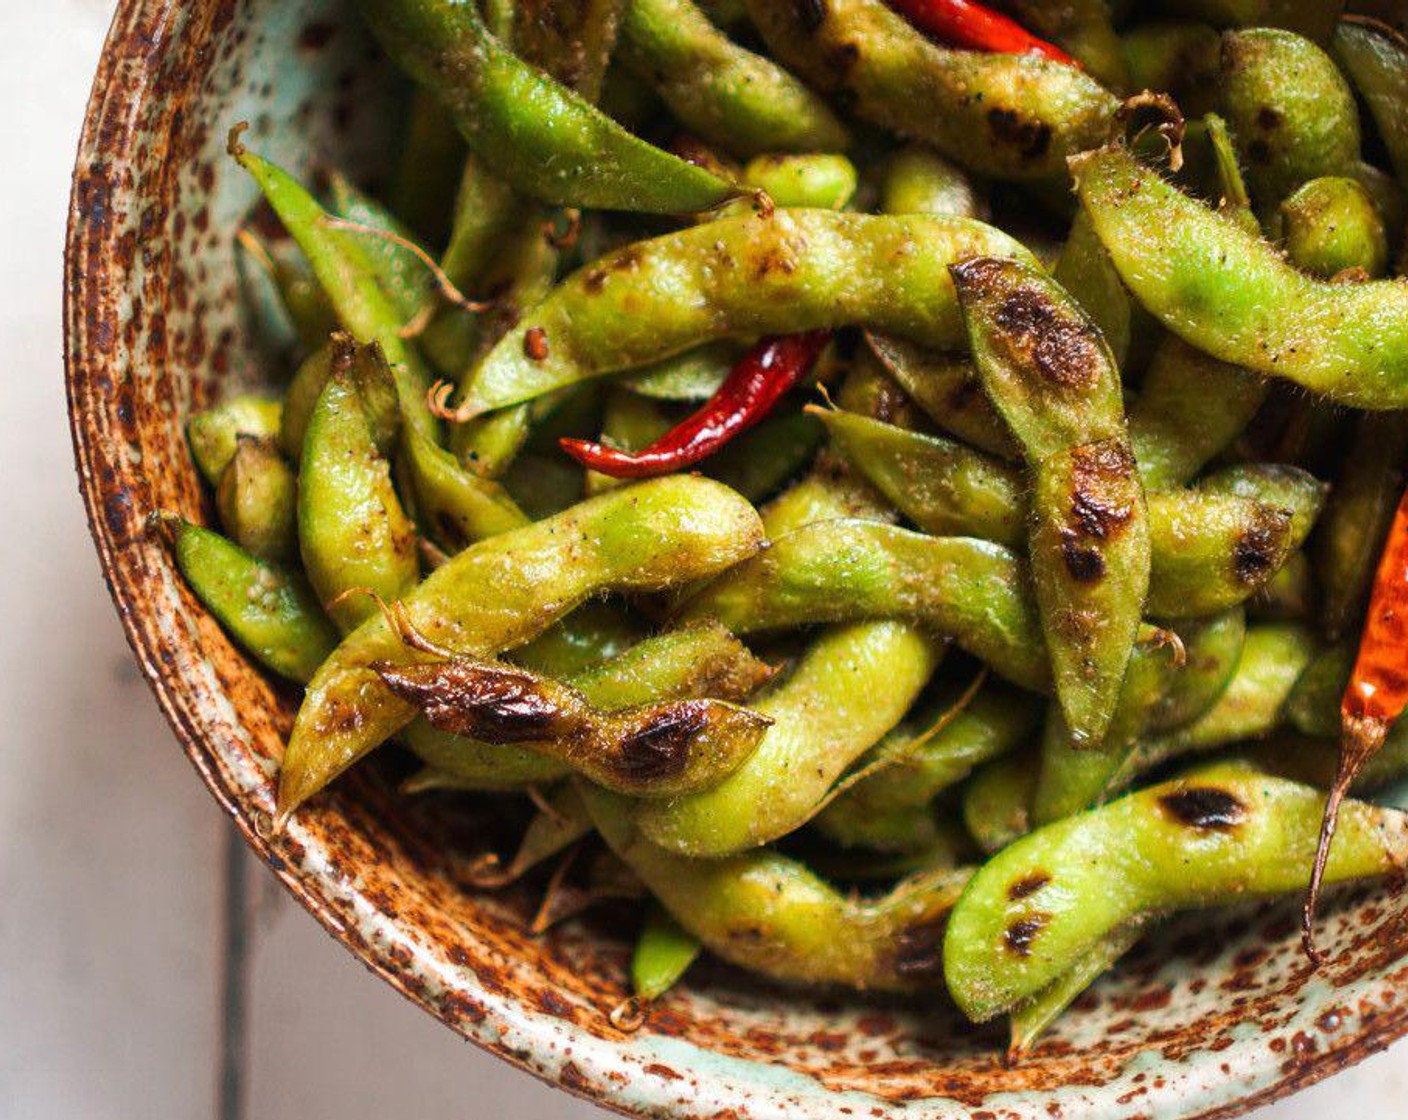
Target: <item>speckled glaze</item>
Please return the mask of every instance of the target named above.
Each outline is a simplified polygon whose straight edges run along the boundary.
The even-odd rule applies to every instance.
[[[68,390],[79,477],[104,569],[133,649],[196,769],[261,857],[327,930],[390,984],[467,1038],[564,1089],[629,1114],[731,1120],[838,1116],[1025,1120],[1230,1117],[1351,1065],[1408,1030],[1408,921],[1390,889],[1339,895],[1323,923],[1332,965],[1313,975],[1299,951],[1292,910],[1254,907],[1170,926],[1084,999],[1033,1055],[1014,1069],[1001,1064],[1002,1037],[962,1027],[938,991],[928,1003],[905,1005],[771,990],[723,967],[704,967],[633,1036],[612,1030],[605,1013],[620,999],[633,919],[623,910],[534,939],[525,930],[532,893],[478,894],[456,883],[454,853],[473,854],[492,840],[493,810],[429,796],[410,802],[394,794],[395,752],[362,769],[300,815],[285,836],[267,838],[273,778],[297,698],[253,669],[185,590],[160,542],[144,533],[143,516],[160,507],[205,520],[209,512],[181,433],[188,410],[261,379],[262,354],[243,314],[231,237],[254,192],[224,152],[225,130],[242,118],[254,122],[250,144],[307,175],[331,160],[354,171],[384,165],[393,82],[345,12],[331,0],[122,0],[97,77],[75,173],[67,257]]]

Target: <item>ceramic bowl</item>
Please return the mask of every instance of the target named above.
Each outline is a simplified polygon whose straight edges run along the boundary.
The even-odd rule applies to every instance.
[[[122,0],[96,79],[75,172],[67,254],[68,394],[79,476],[100,558],[133,650],[196,770],[266,864],[339,942],[399,991],[468,1039],[564,1089],[626,1113],[658,1117],[1020,1120],[1227,1117],[1281,1096],[1355,1062],[1408,1030],[1408,923],[1383,889],[1338,895],[1323,924],[1332,964],[1313,974],[1299,951],[1293,908],[1249,908],[1171,926],[1085,997],[1036,1052],[1014,1069],[1002,1064],[1000,1035],[962,1028],[941,995],[911,1005],[777,990],[722,967],[706,967],[662,1003],[638,1034],[617,1033],[605,1014],[621,997],[632,919],[610,915],[535,939],[524,928],[535,900],[527,893],[485,896],[460,886],[452,853],[477,851],[488,814],[432,797],[409,801],[394,793],[395,751],[317,800],[275,841],[266,834],[276,770],[297,697],[256,671],[187,592],[161,543],[143,531],[147,512],[165,508],[201,520],[210,512],[181,433],[189,411],[260,380],[264,361],[242,301],[231,235],[255,199],[250,184],[224,152],[226,131],[238,120],[253,122],[248,143],[305,176],[332,163],[359,173],[385,166],[394,135],[395,80],[337,0]]]

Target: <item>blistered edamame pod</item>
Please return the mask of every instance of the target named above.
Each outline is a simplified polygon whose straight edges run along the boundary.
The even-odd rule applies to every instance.
[[[1283,377],[1338,403],[1378,410],[1408,406],[1408,284],[1392,281],[1334,285],[1310,277],[1285,262],[1271,245],[1181,193],[1123,149],[1111,148],[1079,156],[1071,162],[1078,193],[1120,274],[1137,298],[1171,331],[1216,357],[1272,377]]]
[[[390,666],[374,665],[383,683],[398,697],[416,706],[434,729],[493,746],[522,746],[557,759],[608,790],[640,797],[684,796],[716,786],[752,754],[771,721],[763,715],[714,699],[667,701],[611,711],[593,706],[580,690],[532,672],[493,661],[457,656],[431,662]]]
[[[1267,624],[1248,627],[1237,667],[1225,691],[1211,707],[1194,722],[1172,732],[1142,740],[1113,780],[1117,784],[1127,784],[1133,777],[1170,758],[1217,749],[1240,741],[1264,737],[1282,725],[1284,706],[1290,692],[1319,647],[1309,629],[1295,624]]]
[[[216,485],[235,454],[241,435],[262,439],[275,436],[279,431],[284,406],[278,401],[255,395],[242,395],[231,398],[209,408],[192,413],[187,422],[187,436],[195,462],[205,480],[212,486]]]
[[[1039,0],[1001,0],[996,6],[1013,16],[1029,31],[1062,47],[1082,64],[1094,77],[1113,90],[1122,91],[1128,88],[1129,78],[1120,41],[1114,30],[1108,0],[1067,0],[1056,5]]]
[[[648,1004],[660,998],[680,981],[703,949],[702,943],[685,929],[659,905],[651,905],[635,946],[630,967],[632,990],[636,998]]]
[[[617,50],[623,22],[631,0],[517,0],[513,7],[513,45],[518,55],[538,66],[563,85],[593,104],[598,101],[608,66]]]
[[[414,526],[404,511],[392,483],[390,465],[384,454],[390,442],[377,417],[396,416],[395,392],[388,369],[375,358],[356,362],[352,371],[335,366],[312,412],[305,437],[298,481],[298,538],[305,571],[329,614],[344,631],[351,631],[377,609],[373,597],[349,593],[365,588],[388,600],[395,600],[414,586],[419,576]]]
[[[447,107],[466,141],[484,163],[519,189],[551,204],[668,213],[703,211],[726,200],[735,192],[729,184],[632,136],[589,102],[515,56],[488,31],[474,5],[446,0],[365,0],[360,7],[386,50],[420,83],[433,90]]]
[[[1152,491],[1184,485],[1234,442],[1266,400],[1267,382],[1250,371],[1222,362],[1169,333],[1159,343],[1128,416],[1131,443],[1145,488]]]
[[[1006,423],[993,408],[982,387],[968,355],[930,351],[900,338],[876,333],[867,333],[869,346],[889,374],[933,421],[945,430],[977,448],[1010,459],[1018,457],[1019,449]]]
[[[1399,179],[1408,181],[1408,44],[1400,33],[1382,23],[1360,17],[1350,16],[1338,21],[1333,38],[1333,49],[1368,107]]]
[[[319,606],[316,596],[300,576],[256,557],[216,533],[177,517],[161,516],[160,522],[172,536],[177,564],[189,587],[239,645],[271,671],[296,682],[305,683],[333,650],[338,636]]]
[[[1121,38],[1131,89],[1170,93],[1188,116],[1201,116],[1215,107],[1220,76],[1220,35],[1205,23],[1178,21],[1158,21],[1141,24],[1125,32]]]
[[[395,376],[402,415],[408,425],[434,439],[436,426],[425,399],[430,380],[418,354],[402,337],[403,318],[377,281],[374,268],[357,236],[331,227],[328,213],[300,183],[274,164],[246,150],[240,142],[241,126],[230,133],[229,152],[250,174],[285,227],[301,247],[343,327],[361,343],[379,343]]]
[[[1093,229],[1084,211],[1078,211],[1053,271],[1054,278],[1075,300],[1100,329],[1119,367],[1124,368],[1129,352],[1134,310],[1130,296]]]
[[[776,58],[819,90],[847,95],[859,116],[895,132],[926,142],[967,168],[996,178],[1030,180],[1059,177],[1065,156],[1106,140],[1116,106],[1114,97],[1079,69],[1031,56],[949,50],[932,43],[879,0],[828,0],[824,5],[798,5],[789,0],[748,0],[749,14]]]
[[[1029,831],[1031,827],[1031,810],[1039,774],[1038,760],[1028,751],[999,758],[978,770],[963,792],[962,813],[966,829],[982,851],[989,853],[999,851]]]
[[[689,0],[631,0],[623,25],[620,59],[633,73],[650,84],[680,123],[710,143],[745,157],[765,152],[844,150],[850,142],[845,128],[821,98],[772,61],[738,46]]]
[[[952,268],[980,379],[1026,453],[1033,483],[1030,541],[1031,570],[1057,697],[1076,745],[1100,743],[1112,718],[1149,589],[1150,549],[1146,503],[1129,444],[1118,369],[1097,328],[1053,280],[1017,262],[977,257]]]
[[[695,477],[677,476],[648,481],[583,502],[555,517],[482,541],[456,555],[401,600],[411,623],[437,645],[484,657],[524,644],[590,597],[612,590],[658,591],[713,574],[752,554],[763,542],[762,526],[753,507],[719,484]],[[345,639],[311,682],[288,745],[280,780],[279,813],[283,818],[357,760],[406,725],[415,710],[389,692],[371,666],[373,662],[405,663],[415,659],[379,614]]]
[[[1236,901],[1255,895],[1274,895],[1303,888],[1314,852],[1324,798],[1318,790],[1266,776],[1241,763],[1210,767],[1036,831],[991,860],[973,877],[950,917],[944,944],[945,975],[951,995],[971,1020],[985,1021],[1031,998],[1072,967],[1110,932],[1141,915]],[[1402,814],[1356,802],[1347,804],[1349,832],[1341,832],[1326,881],[1338,881],[1386,874],[1400,868],[1408,856],[1408,827]]]
[[[781,629],[821,622],[905,618],[952,639],[1008,679],[1030,690],[1050,689],[1050,669],[1026,566],[1015,553],[999,545],[974,539],[932,537],[873,521],[837,519],[809,524],[772,539],[771,547],[727,572],[684,603],[680,613],[684,619],[715,618],[736,634]]]
[[[422,523],[452,550],[529,523],[529,519],[498,483],[464,470],[453,455],[417,432],[406,432],[404,451],[415,493],[417,510]]]
[[[674,700],[712,698],[735,701],[748,697],[770,678],[773,672],[720,626],[707,624],[687,627],[642,639],[606,657],[586,656],[586,649],[562,650],[563,634],[574,635],[598,653],[617,649],[626,633],[612,626],[613,616],[588,603],[540,638],[514,651],[515,657],[536,670],[562,676],[595,706],[610,710]],[[553,780],[571,772],[561,760],[521,748],[492,745],[438,731],[419,718],[401,733],[407,745],[426,763],[477,787],[506,788]]]
[[[835,401],[843,411],[875,420],[907,431],[928,432],[933,426],[925,413],[921,411],[912,398],[888,372],[878,358],[869,350],[861,349],[855,355],[836,393]],[[981,389],[975,385],[975,391],[980,393]]]
[[[930,806],[936,796],[967,778],[976,767],[1013,751],[1036,734],[1042,708],[1035,698],[996,682],[984,685],[967,705],[962,704],[963,692],[955,687],[943,687],[930,703],[910,715],[860,762],[862,771],[876,766],[875,772],[847,789],[816,818],[813,825],[828,838],[847,847],[861,846],[880,851],[917,851],[934,841],[938,827]]]
[[[809,414],[790,413],[771,418],[734,440],[705,464],[705,473],[733,489],[755,504],[774,496],[813,460],[825,434],[821,425]]]
[[[1388,262],[1388,244],[1384,223],[1369,192],[1356,179],[1339,176],[1311,179],[1281,203],[1273,225],[1285,243],[1288,256],[1297,266],[1327,280],[1352,271],[1357,279],[1375,279],[1384,275]]]
[[[937,152],[918,144],[909,144],[894,152],[885,168],[881,189],[880,206],[882,212],[893,215],[914,214],[945,215],[970,218],[985,218],[987,207],[978,195],[973,184],[963,171]]]
[[[271,440],[241,435],[234,455],[221,475],[216,495],[216,503],[223,529],[245,550],[264,560],[286,562],[296,557],[298,543],[296,525],[297,481],[294,473]]]
[[[590,378],[643,366],[713,339],[859,324],[897,333],[937,347],[961,345],[964,336],[947,265],[977,254],[1006,254],[1029,260],[1029,253],[1007,235],[979,223],[957,218],[876,216],[815,210],[778,210],[769,215],[731,218],[699,225],[619,249],[568,278],[492,350],[470,376],[459,411],[466,418],[523,401]]]
[[[858,188],[858,173],[850,160],[841,154],[783,154],[761,154],[748,161],[742,172],[742,181],[749,186],[766,192],[777,206],[787,208],[809,208],[839,210],[849,205]]]
[[[582,792],[595,825],[612,849],[638,875],[665,909],[713,954],[756,973],[784,982],[837,985],[864,990],[931,990],[943,968],[938,950],[943,921],[969,872],[946,870],[907,879],[881,899],[861,900],[834,890],[799,863],[766,848],[721,860],[689,860],[656,847],[634,824],[629,803],[602,790],[584,788]]]
[[[792,832],[817,813],[836,779],[859,757],[900,721],[939,665],[943,644],[900,622],[863,622],[826,631],[808,648],[790,675],[750,705],[754,711],[773,720],[755,751],[731,776],[705,792],[639,806],[635,825],[656,844],[682,855],[715,859],[762,845]]]

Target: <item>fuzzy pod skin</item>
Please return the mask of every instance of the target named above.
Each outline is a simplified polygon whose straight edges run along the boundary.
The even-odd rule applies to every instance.
[[[1129,445],[1118,368],[1097,327],[1053,280],[1013,261],[977,258],[952,268],[979,377],[1025,451],[1032,483],[1030,538],[1031,570],[1057,696],[1075,742],[1099,744],[1112,719],[1149,590],[1150,550],[1147,506]]]
[[[930,805],[938,795],[965,780],[976,767],[1014,751],[1038,732],[1042,707],[1035,698],[996,682],[985,685],[967,705],[955,710],[962,697],[956,687],[944,687],[930,704],[911,714],[860,761],[860,767],[882,767],[838,796],[814,821],[813,826],[835,843],[879,851],[919,852],[937,840],[939,828]]]
[[[693,477],[673,477],[646,482],[591,499],[549,519],[485,540],[459,553],[401,599],[411,623],[433,643],[468,655],[491,656],[528,642],[588,598],[611,591],[658,591],[718,572],[753,554],[763,543],[762,525],[751,506],[719,484]],[[389,692],[371,666],[375,662],[404,663],[416,661],[383,617],[372,617],[344,640],[311,682],[288,745],[280,779],[279,813],[283,818],[353,763],[410,722],[415,709]]]
[[[740,47],[722,31],[690,0],[634,0],[627,6],[619,58],[631,72],[650,85],[677,120],[702,139],[745,158],[766,152],[842,151],[850,145],[848,133],[824,100],[771,60]]]
[[[1333,39],[1333,51],[1344,67],[1357,91],[1367,104],[1399,180],[1408,182],[1408,43],[1400,33],[1376,21],[1350,16],[1336,23]]]
[[[1388,410],[1408,406],[1408,284],[1394,279],[1336,286],[1307,276],[1283,260],[1273,246],[1179,191],[1124,149],[1112,148],[1086,154],[1071,162],[1078,194],[1125,283],[1164,326],[1191,344],[1224,361],[1295,383],[1337,403],[1373,410]]]
[[[216,494],[216,504],[223,529],[245,550],[262,559],[282,564],[296,558],[298,549],[296,520],[297,478],[271,439],[240,436],[235,453],[221,475]]]
[[[731,776],[707,792],[639,805],[634,822],[641,832],[654,843],[676,854],[698,858],[719,858],[757,847],[794,831],[818,812],[833,784],[852,763],[897,725],[942,661],[943,644],[901,622],[862,622],[828,630],[808,648],[790,675],[752,703],[753,711],[773,721],[755,751]]]
[[[748,10],[760,34],[778,60],[822,92],[847,96],[859,116],[892,131],[922,141],[975,172],[1000,179],[1035,180],[1059,177],[1066,156],[1106,140],[1117,105],[1113,96],[1077,68],[1029,56],[949,50],[932,43],[879,0],[826,0],[822,3],[798,5],[788,0],[748,0]]]
[[[1344,174],[1360,157],[1360,134],[1357,107],[1347,82],[1327,53],[1303,36],[1279,29],[1257,28],[1225,33],[1221,48],[1220,108],[1237,139],[1253,200],[1259,209],[1272,208],[1305,182],[1321,176]]]
[[[1323,279],[1332,279],[1351,272],[1359,279],[1380,279],[1387,270],[1389,251],[1384,223],[1368,190],[1355,179],[1343,176],[1330,176],[1310,180],[1281,202],[1274,224],[1285,244],[1288,256],[1297,266]]]
[[[686,859],[658,848],[635,826],[628,803],[604,791],[584,787],[582,793],[595,825],[615,853],[639,876],[663,907],[714,955],[755,973],[784,983],[840,986],[858,990],[895,991],[932,990],[942,974],[941,940],[944,922],[969,872],[948,870],[913,876],[878,900],[860,900],[836,890],[799,863],[766,848],[715,861]]]
[[[390,373],[383,366],[360,377],[348,370],[335,368],[320,395],[309,422],[300,463],[297,509],[299,547],[307,577],[333,619],[344,632],[350,632],[378,610],[371,596],[350,593],[366,588],[390,602],[412,589],[420,576],[413,524],[404,511],[392,483],[390,464],[381,451],[387,442],[378,440],[375,399],[378,395],[394,397]]]
[[[459,412],[466,417],[506,407],[591,378],[647,365],[711,340],[856,325],[888,330],[934,346],[958,346],[963,338],[956,298],[946,270],[952,262],[983,253],[1030,257],[1016,241],[987,225],[957,218],[876,216],[816,210],[775,210],[771,215],[725,218],[622,247],[570,276],[492,349],[467,380]]]
[[[1111,804],[1042,828],[1004,850],[973,877],[950,917],[944,944],[945,975],[950,993],[968,1017],[980,1023],[1015,1008],[1072,968],[1112,931],[1141,916],[1173,910],[1212,906],[1302,889],[1314,854],[1324,796],[1314,789],[1261,774],[1245,764],[1226,763],[1135,793]],[[1339,840],[1329,864],[1327,882],[1385,875],[1399,868],[1408,857],[1408,824],[1401,813],[1354,802],[1345,805]]]
[[[677,700],[611,710],[594,707],[579,690],[523,669],[473,658],[457,657],[429,663],[376,667],[381,680],[396,696],[417,706],[434,729],[495,746],[523,746],[559,760],[604,788],[636,797],[679,796],[711,788],[732,773],[752,753],[772,721],[749,710],[714,699]]]
[[[702,623],[643,639],[598,663],[562,673],[565,684],[578,690],[590,704],[607,711],[675,700],[711,698],[734,702],[747,698],[771,678],[774,673],[720,626]],[[562,759],[520,747],[494,745],[435,729],[423,719],[417,719],[402,732],[402,738],[424,763],[474,788],[510,788],[562,778],[572,771]],[[560,658],[552,670],[541,655],[528,657],[543,637],[515,651],[515,656],[542,672],[570,669]],[[549,633],[575,629],[571,624],[576,615],[593,610],[589,603]]]
[[[241,395],[192,414],[187,422],[187,438],[196,464],[207,483],[215,487],[234,456],[241,436],[265,439],[278,435],[284,408],[281,402],[254,395]]]
[[[1186,651],[1186,661],[1173,676],[1172,684],[1148,714],[1145,731],[1150,736],[1174,731],[1199,719],[1223,696],[1240,662],[1248,628],[1245,608],[1236,607],[1204,619],[1179,622],[1177,629]]]
[[[449,110],[463,137],[483,163],[518,189],[549,204],[664,213],[690,213],[716,206],[736,193],[728,183],[631,135],[577,94],[516,56],[488,31],[474,5],[443,0],[364,0],[360,8],[384,48],[417,82],[434,91]]]
[[[219,534],[178,518],[170,521],[177,564],[187,584],[233,639],[268,669],[299,684],[308,681],[337,644],[337,634],[319,606],[316,596],[301,576],[252,555]]]

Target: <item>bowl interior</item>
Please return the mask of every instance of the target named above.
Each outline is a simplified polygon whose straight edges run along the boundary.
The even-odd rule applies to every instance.
[[[475,893],[455,878],[465,859],[502,839],[493,804],[437,795],[410,801],[393,792],[402,768],[393,751],[338,785],[276,838],[268,835],[274,775],[297,697],[255,671],[191,597],[143,518],[157,508],[208,521],[209,507],[183,441],[184,417],[212,399],[271,380],[279,339],[258,331],[232,240],[256,196],[224,149],[229,126],[248,119],[247,144],[307,178],[330,166],[373,177],[394,155],[401,87],[339,0],[178,3],[174,0],[126,0],[120,7],[95,88],[75,177],[69,246],[67,308],[70,405],[80,476],[103,565],[135,651],[196,768],[269,866],[340,941],[400,990],[463,1034],[537,1074],[618,1109],[659,1116],[1166,1117],[1229,1115],[1341,1068],[1408,1029],[1403,1001],[1408,925],[1384,888],[1338,895],[1323,926],[1333,963],[1313,974],[1299,952],[1294,907],[1250,907],[1169,925],[1083,999],[1033,1055],[1014,1069],[1002,1065],[1000,1034],[964,1028],[941,995],[911,1004],[775,990],[723,967],[704,967],[657,1008],[642,1032],[623,1036],[605,1018],[620,999],[634,916],[609,908],[536,939],[524,931],[542,884],[502,894]]]

